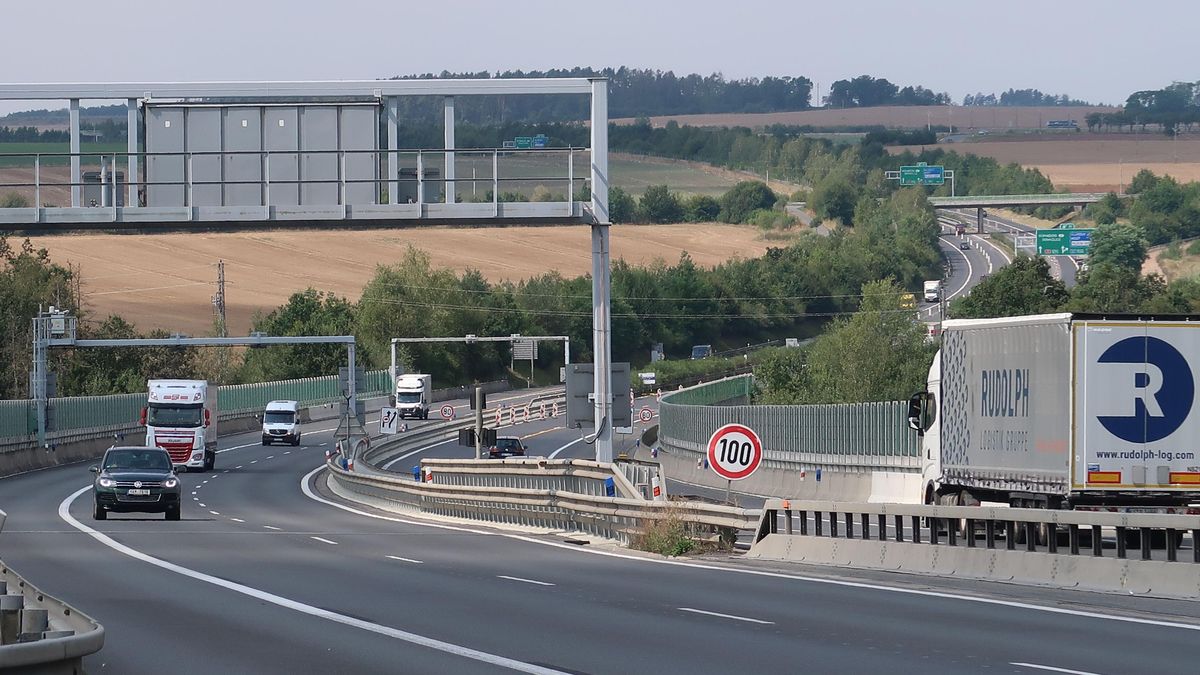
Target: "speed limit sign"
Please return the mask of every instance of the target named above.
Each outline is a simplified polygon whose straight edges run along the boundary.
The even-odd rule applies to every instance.
[[[649,423],[653,418],[654,414],[653,410],[649,407],[643,407],[639,413],[639,419],[644,423]]]
[[[729,480],[738,480],[746,478],[755,472],[761,463],[763,452],[761,440],[753,430],[741,424],[727,424],[718,429],[710,438],[707,448],[707,457],[710,466],[718,475]]]
[[[453,406],[447,404],[440,407],[440,414],[443,419],[448,420],[452,420],[455,416],[455,410]]]

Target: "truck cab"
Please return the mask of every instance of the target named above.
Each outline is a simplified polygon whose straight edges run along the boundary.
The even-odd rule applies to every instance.
[[[910,401],[908,420],[909,427],[916,431],[922,440],[920,446],[922,473],[922,487],[921,504],[936,504],[937,489],[941,481],[940,446],[940,426],[939,411],[941,356],[940,351],[934,358],[928,376],[926,389],[913,395]]]
[[[176,470],[208,471],[214,467],[217,442],[217,387],[203,380],[149,380],[147,406],[141,410],[140,424],[145,427],[145,442],[147,446],[159,447],[167,451]]]
[[[262,446],[270,445],[276,441],[287,442],[294,446],[299,446],[301,438],[301,429],[299,405],[297,401],[287,400],[269,401],[264,411],[262,418]]]

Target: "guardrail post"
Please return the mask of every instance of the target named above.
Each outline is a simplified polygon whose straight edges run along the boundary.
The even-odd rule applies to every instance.
[[[1035,552],[1037,549],[1037,529],[1035,523],[1026,521],[1021,524],[1025,531],[1026,545],[1026,552]]]
[[[790,509],[785,511],[785,526],[787,535],[793,535],[793,517]]]
[[[1177,562],[1177,541],[1175,535],[1176,531],[1172,529],[1166,529],[1167,560],[1170,562]]]
[[[1058,529],[1057,525],[1053,523],[1046,523],[1047,535],[1047,549],[1049,553],[1057,553],[1058,551],[1057,541]]]
[[[921,543],[920,524],[920,516],[912,516],[912,535],[911,539],[913,543]],[[936,527],[931,529],[931,532],[936,532]],[[932,537],[936,537],[935,533]],[[936,541],[932,542],[936,544]]]
[[[1116,529],[1117,556],[1120,560],[1126,558],[1126,543],[1125,536],[1126,528],[1122,526],[1117,526]]]
[[[968,547],[972,548],[976,547],[975,532],[975,528],[976,520],[972,518],[968,518],[966,521],[966,543]]]
[[[830,536],[836,539],[839,535],[838,528],[838,515],[836,511],[832,511],[828,512],[830,528]]]
[[[871,537],[870,532],[870,519],[869,514],[863,513],[861,516],[861,522],[862,540],[870,540]]]
[[[849,512],[845,512],[845,533],[847,539],[851,539],[854,537],[853,530],[853,514]]]
[[[1092,544],[1093,556],[1098,557],[1103,557],[1103,548],[1101,534],[1101,528],[1098,524],[1091,527],[1092,533]]]
[[[1016,542],[1016,521],[1005,521],[1006,549],[1009,550],[1015,550]]]
[[[903,542],[903,515],[895,515],[895,542]]]
[[[808,535],[808,516],[807,511],[800,511],[799,513],[800,535]]]
[[[935,545],[939,544],[940,536],[940,523],[941,519],[934,517],[927,519],[929,524],[930,532],[930,536],[929,540],[931,544]],[[918,530],[919,522],[914,522],[914,530]]]
[[[1140,536],[1141,560],[1151,560],[1151,528],[1143,527],[1140,530]]]
[[[887,541],[887,534],[886,530],[887,528],[886,521],[887,519],[885,514],[881,513],[878,516],[878,531],[877,536],[880,541]]]
[[[995,549],[995,521],[991,519],[985,520],[985,546],[989,549]]]
[[[823,528],[822,511],[814,511],[815,533],[816,536],[822,536],[823,532]]]
[[[1193,562],[1199,564],[1200,564],[1200,528],[1192,529],[1192,540]]]
[[[957,537],[958,531],[956,519],[945,519],[947,528],[948,542],[950,546],[957,546]]]
[[[1080,551],[1079,538],[1079,529],[1077,524],[1070,524],[1068,531],[1069,545],[1070,555],[1079,555]]]

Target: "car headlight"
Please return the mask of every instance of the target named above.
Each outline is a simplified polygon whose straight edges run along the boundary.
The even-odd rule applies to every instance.
[[[178,484],[178,479],[173,477],[165,480],[163,486],[167,488],[175,488]]]
[[[112,479],[105,477],[101,477],[97,480],[100,487],[109,488],[113,487],[116,483]]]

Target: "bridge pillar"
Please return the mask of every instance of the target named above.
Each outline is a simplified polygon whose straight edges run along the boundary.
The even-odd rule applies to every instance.
[[[610,225],[608,195],[609,186],[607,149],[608,141],[607,80],[602,78],[591,79],[591,197],[592,217],[593,347],[595,413],[596,432],[595,445],[595,460],[601,462],[613,462],[612,427],[612,414],[613,408],[611,374],[610,293],[611,270],[610,255]]]
[[[455,192],[455,159],[452,151],[455,147],[454,133],[455,129],[455,105],[453,96],[445,96],[444,101],[444,120],[445,158],[444,177],[445,203],[450,204],[456,202]]]
[[[984,234],[984,211],[982,207],[977,207],[976,211],[977,229],[977,234]]]
[[[127,207],[139,207],[138,187],[140,182],[138,178],[138,111],[136,98],[128,98],[127,103],[127,172],[126,180],[127,192],[125,203]],[[112,199],[116,199],[115,193]],[[116,163],[114,160],[114,171]]]
[[[81,185],[80,158],[78,154],[80,150],[80,144],[79,99],[73,97],[69,102],[69,150],[71,154],[70,163],[70,176],[71,186],[70,190],[72,207],[79,207],[81,202]]]

